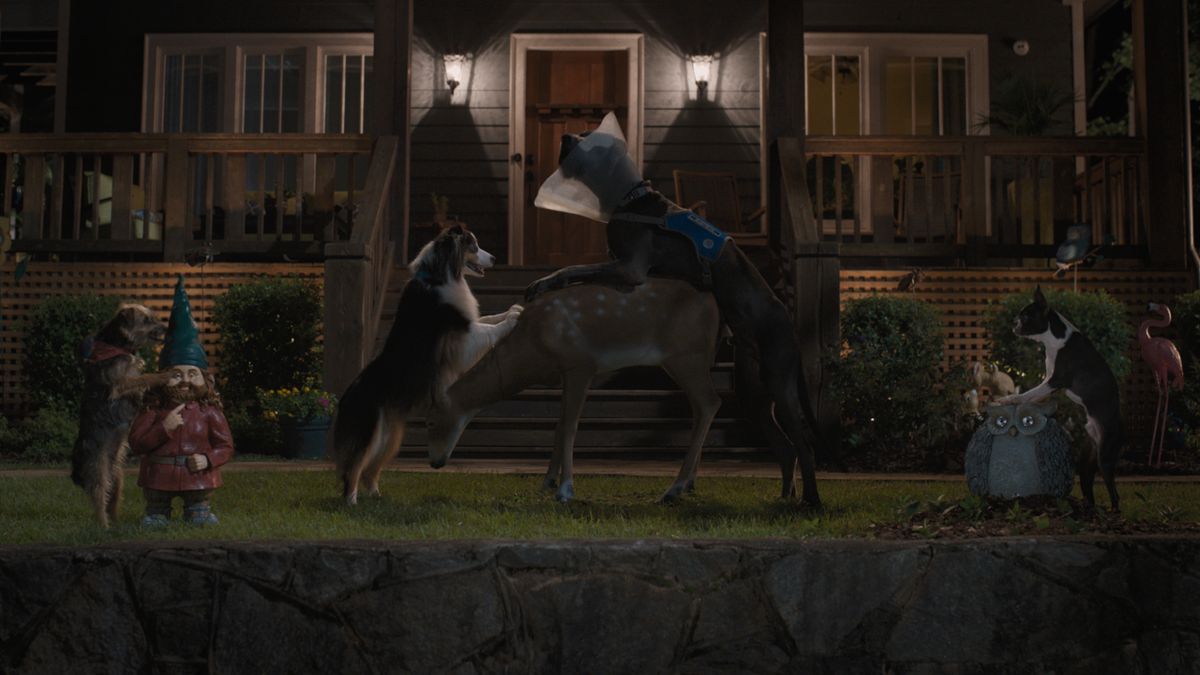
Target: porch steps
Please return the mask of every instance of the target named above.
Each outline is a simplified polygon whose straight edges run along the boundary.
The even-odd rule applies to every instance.
[[[692,415],[686,397],[659,367],[637,367],[600,375],[594,380],[582,413],[576,441],[576,456],[670,459],[681,458],[687,447]],[[499,402],[483,410],[466,429],[455,452],[456,456],[479,457],[548,456],[554,441],[562,393],[558,387],[533,387],[508,400]],[[723,403],[705,441],[705,456],[730,456],[767,459],[759,431],[741,418],[741,410],[733,391],[732,350],[722,345],[712,371],[714,383],[722,397]],[[470,279],[483,315],[502,312],[515,303],[521,303],[526,285],[554,269],[546,267],[496,267],[482,279]],[[393,321],[403,285],[411,274],[399,267],[393,271],[378,332],[377,349],[381,348]],[[423,420],[414,419],[409,427],[402,452],[404,456],[424,456],[426,436]]]

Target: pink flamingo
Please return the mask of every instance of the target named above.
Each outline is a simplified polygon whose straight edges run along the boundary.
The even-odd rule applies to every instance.
[[[1150,366],[1154,374],[1159,397],[1156,406],[1156,414],[1148,461],[1156,466],[1161,465],[1163,445],[1167,423],[1170,388],[1181,390],[1184,385],[1184,375],[1182,361],[1179,351],[1171,341],[1162,337],[1152,337],[1149,332],[1149,328],[1165,328],[1172,323],[1172,313],[1168,306],[1156,303],[1149,303],[1147,310],[1156,313],[1162,318],[1145,320],[1141,324],[1137,335],[1143,360]],[[1154,462],[1156,444],[1158,449],[1157,462]]]

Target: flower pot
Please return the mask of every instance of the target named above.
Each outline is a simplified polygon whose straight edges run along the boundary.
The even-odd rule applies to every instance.
[[[283,443],[283,456],[298,459],[320,459],[324,457],[326,448],[326,441],[330,425],[330,417],[321,417],[304,420],[298,420],[294,418],[280,418],[280,427]]]

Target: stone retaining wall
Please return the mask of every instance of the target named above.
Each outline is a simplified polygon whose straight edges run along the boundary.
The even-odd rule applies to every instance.
[[[415,673],[537,672],[592,673],[725,672],[884,673],[1187,673],[1200,671],[1200,540],[1164,538],[1084,539],[1015,539],[956,542],[478,542],[131,545],[75,550],[34,547],[0,548],[0,672],[236,672]]]

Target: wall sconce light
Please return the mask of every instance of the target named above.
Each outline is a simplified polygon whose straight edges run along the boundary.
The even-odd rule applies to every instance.
[[[1017,39],[1012,44],[1012,51],[1018,56],[1026,56],[1030,50],[1030,43],[1024,39]]]
[[[714,58],[712,54],[696,54],[690,56],[689,59],[692,65],[693,75],[693,79],[698,90],[706,90],[710,77],[712,65]]]
[[[443,58],[445,70],[446,83],[452,95],[457,87],[464,81],[464,76],[468,59],[467,54],[455,53],[446,53]]]

